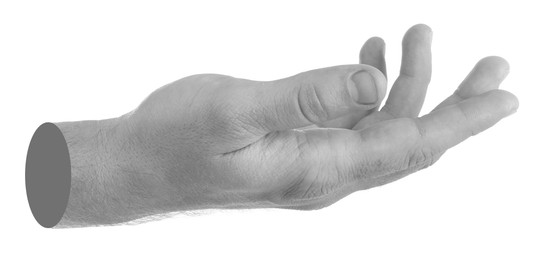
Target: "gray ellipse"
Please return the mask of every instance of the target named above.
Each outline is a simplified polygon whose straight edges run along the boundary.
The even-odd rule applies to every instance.
[[[71,166],[69,152],[66,141],[62,133],[58,127],[52,123],[43,123],[35,132],[31,140],[27,154],[25,179],[26,185],[27,199],[33,215],[37,222],[44,227],[48,228],[53,227],[60,221],[66,209],[68,202],[71,185]]]

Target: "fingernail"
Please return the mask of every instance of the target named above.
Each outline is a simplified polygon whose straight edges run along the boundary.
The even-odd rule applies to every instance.
[[[366,71],[362,70],[351,75],[347,86],[351,96],[354,100],[356,102],[363,105],[371,105],[377,102],[378,98],[378,94],[375,82],[371,74]]]

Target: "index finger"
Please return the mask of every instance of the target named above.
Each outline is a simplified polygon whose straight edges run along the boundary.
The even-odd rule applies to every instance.
[[[431,165],[444,151],[489,128],[505,117],[515,112],[518,106],[518,99],[512,94],[502,90],[493,90],[458,103],[432,112],[420,118],[402,118],[383,122],[361,131],[364,157],[356,168],[367,167],[360,164],[377,163],[384,166],[373,173],[370,177],[377,177],[411,169],[420,169]]]

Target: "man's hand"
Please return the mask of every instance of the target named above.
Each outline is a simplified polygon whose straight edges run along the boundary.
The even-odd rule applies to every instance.
[[[403,55],[400,75],[395,82],[385,105],[378,111],[386,91],[384,44],[380,38],[370,38],[360,52],[361,64],[337,66],[310,71],[275,81],[262,82],[211,74],[194,75],[174,82],[155,91],[135,110],[117,119],[95,123],[100,141],[91,141],[101,146],[99,155],[92,155],[102,163],[97,175],[94,171],[80,174],[87,180],[98,179],[99,185],[72,181],[72,191],[63,221],[66,225],[113,224],[158,213],[209,208],[242,208],[271,207],[301,209],[314,209],[324,207],[355,191],[385,184],[431,165],[449,148],[490,127],[517,110],[518,102],[514,95],[496,88],[508,73],[508,64],[502,58],[490,57],[481,60],[453,94],[427,115],[418,118],[431,76],[431,31],[426,25],[416,25],[407,32],[403,40]],[[75,138],[72,123],[60,123],[59,127],[69,141]],[[77,148],[69,147],[72,164],[89,160],[71,153]]]

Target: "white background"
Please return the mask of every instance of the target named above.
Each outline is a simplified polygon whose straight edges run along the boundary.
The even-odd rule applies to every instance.
[[[91,259],[165,259],[169,258],[252,259],[542,259],[542,189],[540,141],[541,85],[541,8],[523,1],[496,2],[454,1],[374,1],[284,2],[273,1],[268,3],[221,1],[200,1],[196,3],[120,1],[35,1],[2,1],[0,5],[0,61],[2,166],[0,258]],[[134,226],[58,230],[44,229],[35,222],[26,201],[24,174],[26,151],[33,132],[41,123],[116,117],[134,108],[153,90],[172,81],[192,74],[211,72],[258,80],[277,79],[315,68],[355,63],[362,43],[371,36],[380,35],[387,43],[388,74],[391,82],[397,75],[400,61],[401,39],[405,31],[415,23],[425,23],[433,28],[433,78],[422,114],[428,111],[451,93],[478,60],[489,55],[503,56],[511,63],[511,74],[501,87],[519,96],[519,111],[485,132],[452,149],[434,166],[389,185],[356,193],[323,210],[305,212],[281,210],[252,210],[209,212],[195,216],[182,215],[160,221]]]

